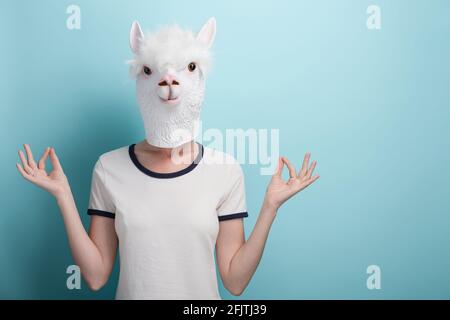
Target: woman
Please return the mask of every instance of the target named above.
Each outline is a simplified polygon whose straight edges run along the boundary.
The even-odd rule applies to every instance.
[[[309,165],[310,155],[305,155],[302,167],[298,173],[285,157],[280,157],[277,169],[270,182],[255,226],[249,238],[245,240],[243,218],[247,216],[243,176],[240,165],[232,157],[194,142],[195,128],[203,98],[205,76],[209,62],[208,51],[215,37],[215,20],[211,18],[196,36],[177,27],[164,29],[144,37],[138,23],[134,22],[130,34],[130,44],[136,58],[131,62],[131,69],[137,79],[137,95],[146,130],[146,138],[141,142],[106,153],[99,158],[94,169],[88,214],[92,217],[88,234],[83,226],[70,187],[54,148],[47,148],[37,163],[29,146],[24,144],[26,155],[19,150],[21,163],[16,166],[24,178],[49,192],[55,197],[64,221],[73,257],[91,290],[99,290],[107,281],[112,270],[118,247],[120,254],[120,275],[116,299],[220,299],[216,277],[215,250],[220,275],[224,285],[233,295],[241,295],[259,264],[270,228],[280,207],[285,201],[317,180],[320,176],[313,176],[316,161]],[[285,164],[289,171],[289,181],[283,181],[281,174]],[[47,157],[51,160],[52,170],[48,175],[45,167]]]

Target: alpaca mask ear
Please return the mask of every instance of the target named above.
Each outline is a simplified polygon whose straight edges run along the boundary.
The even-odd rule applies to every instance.
[[[203,43],[209,48],[211,47],[214,41],[215,36],[216,32],[216,21],[214,17],[211,17],[201,29],[197,35],[197,39]]]
[[[130,33],[130,38],[129,40],[132,51],[136,54],[139,52],[139,48],[141,39],[144,37],[143,33],[139,24],[137,21],[134,21],[131,28]]]

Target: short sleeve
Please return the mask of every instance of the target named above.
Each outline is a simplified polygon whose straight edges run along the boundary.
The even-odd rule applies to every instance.
[[[107,217],[111,218],[115,218],[115,207],[111,198],[106,184],[105,173],[103,166],[99,158],[94,168],[92,177],[90,197],[89,202],[89,206],[87,211],[88,215],[95,215]]]
[[[248,214],[246,204],[245,186],[244,181],[244,176],[240,165],[236,161],[236,163],[230,165],[231,167],[227,174],[225,187],[224,194],[218,207],[217,212],[219,221],[223,221],[232,219],[248,217]]]

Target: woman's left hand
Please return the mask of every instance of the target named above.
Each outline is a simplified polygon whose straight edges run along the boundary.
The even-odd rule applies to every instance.
[[[316,166],[317,162],[313,161],[309,167],[310,153],[307,153],[304,158],[302,167],[298,174],[297,174],[295,169],[286,157],[280,157],[277,169],[270,182],[267,189],[263,205],[268,206],[276,211],[282,204],[296,194],[310,185],[318,179],[319,175],[312,176],[314,170]],[[288,181],[284,181],[281,176],[284,165],[288,167],[290,177]]]

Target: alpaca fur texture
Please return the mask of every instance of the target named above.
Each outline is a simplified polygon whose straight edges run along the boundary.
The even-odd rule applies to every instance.
[[[194,139],[198,132],[200,114],[205,92],[205,78],[211,66],[211,55],[210,48],[214,40],[216,22],[212,17],[203,27],[197,35],[191,31],[182,29],[176,25],[165,27],[153,33],[143,34],[138,23],[134,21],[130,34],[130,45],[134,55],[134,59],[130,60],[130,73],[136,80],[136,94],[145,128],[147,142],[152,145],[164,148],[171,148],[179,146]],[[195,69],[191,70],[188,65],[195,63]],[[144,72],[145,68],[152,71],[150,75]],[[166,85],[162,85],[164,80]]]

